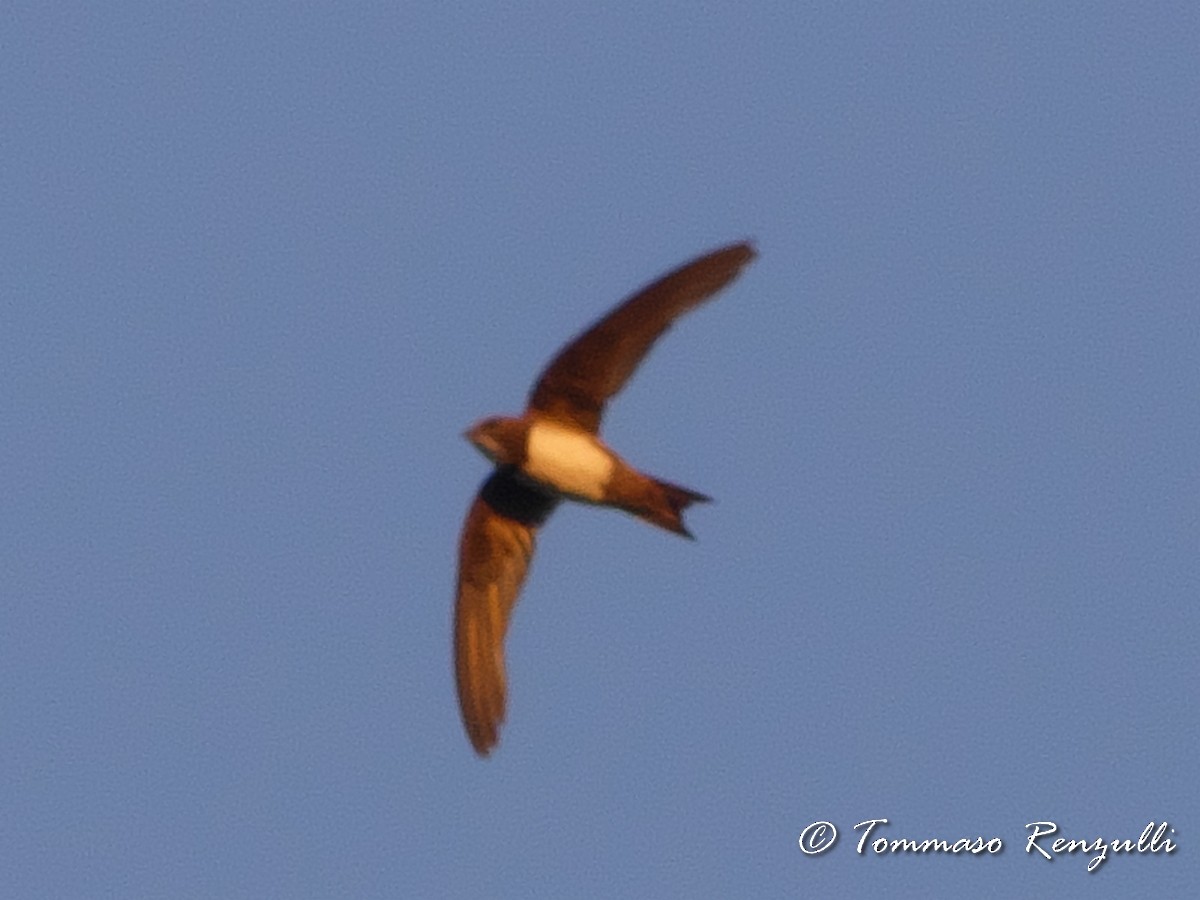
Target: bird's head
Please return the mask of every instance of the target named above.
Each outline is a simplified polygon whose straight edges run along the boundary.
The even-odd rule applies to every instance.
[[[520,419],[504,417],[490,417],[475,424],[464,435],[482,454],[497,465],[519,465],[524,458],[528,427],[527,423]]]

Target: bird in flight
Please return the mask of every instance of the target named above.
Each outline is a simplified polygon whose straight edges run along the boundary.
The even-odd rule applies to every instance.
[[[692,503],[710,501],[705,495],[641,473],[612,451],[598,436],[606,402],[620,391],[657,339],[680,317],[728,285],[756,255],[750,243],[737,243],[700,256],[638,291],[565,346],[539,376],[520,417],[490,417],[474,425],[464,436],[496,465],[467,514],[460,541],[454,640],[457,691],[466,732],[476,752],[485,757],[496,744],[507,704],[503,645],[507,627],[533,553],[536,532],[563,498],[617,508],[667,530],[691,538],[680,514]]]

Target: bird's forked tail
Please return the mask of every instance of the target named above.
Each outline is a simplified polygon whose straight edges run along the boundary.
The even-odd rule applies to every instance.
[[[711,502],[712,498],[706,495],[672,483],[647,477],[646,496],[648,503],[635,511],[638,516],[653,524],[691,539],[695,538],[683,522],[682,515],[683,511],[694,503],[704,503]]]

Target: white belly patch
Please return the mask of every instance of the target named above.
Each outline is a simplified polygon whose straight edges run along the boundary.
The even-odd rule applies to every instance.
[[[529,429],[524,470],[528,475],[562,492],[581,499],[599,502],[615,466],[613,458],[592,435],[550,422],[537,422]]]

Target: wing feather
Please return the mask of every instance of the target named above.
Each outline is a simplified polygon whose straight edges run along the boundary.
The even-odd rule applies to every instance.
[[[739,243],[710,252],[687,263],[632,295],[564,347],[541,374],[529,398],[529,408],[596,434],[607,401],[619,392],[658,338],[682,315],[699,305],[727,285],[756,254],[749,243]]]
[[[510,467],[499,468],[483,485],[467,516],[460,543],[460,557],[455,614],[455,660],[457,688],[464,727],[477,753],[484,756],[496,745],[506,706],[504,640],[510,618],[534,552],[536,531],[559,502],[555,497],[520,479]]]

